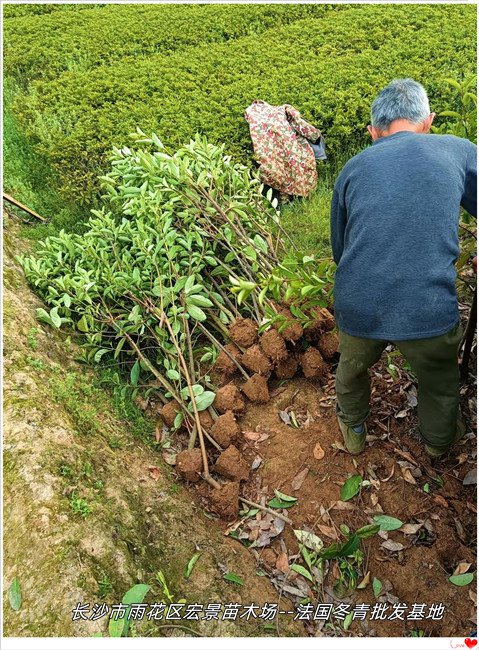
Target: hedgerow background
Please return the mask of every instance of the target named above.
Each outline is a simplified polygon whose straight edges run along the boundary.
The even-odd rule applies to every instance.
[[[434,112],[454,108],[454,98],[444,81],[449,76],[460,80],[475,73],[475,12],[473,6],[402,5],[383,6],[361,5],[113,5],[42,7],[42,13],[34,6],[8,6],[4,9],[4,70],[6,77],[6,148],[22,150],[26,160],[35,155],[49,184],[65,203],[74,202],[75,223],[82,222],[98,194],[97,176],[105,170],[112,145],[124,146],[128,136],[138,125],[144,132],[157,132],[167,146],[175,148],[199,132],[215,143],[225,142],[227,152],[243,162],[252,163],[251,143],[243,111],[257,97],[274,104],[290,102],[325,133],[329,157],[328,165],[322,166],[320,187],[311,200],[285,209],[285,222],[305,247],[322,246],[327,240],[327,210],[332,179],[347,159],[366,145],[370,103],[378,90],[396,76],[411,76],[426,85]],[[9,189],[28,193],[28,180],[18,181],[18,169],[4,175]],[[35,196],[46,196],[44,187]]]

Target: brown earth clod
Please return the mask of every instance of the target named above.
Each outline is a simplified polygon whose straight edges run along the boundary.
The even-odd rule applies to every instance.
[[[259,345],[255,344],[247,349],[241,358],[241,364],[248,370],[252,372],[265,375],[269,373],[271,369],[271,362],[261,349]]]
[[[214,366],[215,370],[226,375],[231,375],[235,373],[238,368],[229,355],[223,350],[222,350],[218,356]],[[229,343],[224,346],[224,348],[230,355],[237,360],[241,353],[237,346],[231,343]]]
[[[211,510],[227,521],[232,521],[238,516],[239,508],[239,482],[227,482],[219,488],[213,488],[210,493],[210,504]]]
[[[231,340],[238,345],[244,348],[250,347],[256,343],[258,334],[257,333],[257,326],[253,320],[242,318],[237,318],[233,324],[230,327],[228,331]]]
[[[259,403],[264,403],[268,402],[270,398],[267,380],[263,375],[256,374],[243,384],[242,389],[245,394],[252,402]]]
[[[293,317],[289,309],[281,307],[277,307],[277,311],[283,318],[273,323],[273,327],[278,330],[280,327],[282,337],[287,341],[294,342],[298,341],[302,336],[304,332],[303,328],[299,322]],[[287,324],[284,328],[285,319]]]
[[[248,480],[249,476],[249,468],[248,463],[244,460],[239,451],[234,445],[230,445],[225,451],[221,453],[216,462],[214,468],[217,473],[228,479],[236,481]]]
[[[263,352],[274,362],[278,362],[287,358],[288,354],[283,337],[273,327],[260,337],[260,345]]]
[[[301,357],[300,361],[304,376],[307,378],[320,378],[324,376],[328,370],[328,366],[317,349],[313,347],[309,347]]]
[[[214,423],[213,417],[211,415],[208,410],[203,410],[198,413],[199,419],[202,427],[209,432],[212,427]]]
[[[212,436],[221,447],[225,448],[229,447],[232,441],[238,437],[240,430],[233,412],[228,410],[227,412],[219,416],[212,427],[211,432]]]
[[[197,448],[190,450],[184,450],[177,455],[176,463],[176,467],[183,478],[193,483],[198,482],[201,478],[201,473],[203,469],[203,464],[201,452],[199,448]]]
[[[328,331],[321,335],[317,343],[317,346],[320,352],[324,359],[331,361],[335,356],[338,352],[339,345],[339,341],[337,333],[332,331]]]
[[[290,355],[289,357],[284,360],[277,363],[275,369],[275,374],[278,379],[289,379],[295,376],[298,370],[299,364],[297,359],[294,355]]]
[[[245,407],[245,403],[239,390],[234,384],[230,383],[218,390],[213,404],[214,408],[223,414],[230,410],[234,413],[239,413],[243,411]]]
[[[159,413],[165,424],[169,428],[173,427],[175,419],[177,415],[181,410],[180,406],[177,401],[172,400],[165,404],[161,409]]]

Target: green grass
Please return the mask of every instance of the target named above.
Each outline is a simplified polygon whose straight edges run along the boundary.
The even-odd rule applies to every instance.
[[[11,107],[16,91],[12,81],[4,80],[4,95],[3,130],[4,143],[3,148],[4,167],[3,171],[4,183],[4,191],[48,219],[48,223],[44,224],[34,220],[31,224],[23,228],[22,235],[29,239],[38,240],[57,233],[63,228],[68,231],[81,232],[89,209],[80,208],[73,203],[68,203],[55,192],[56,180],[49,163],[36,153],[32,145],[22,133],[11,111]],[[29,219],[27,214],[6,203],[8,211],[16,214],[23,219]]]
[[[282,225],[289,234],[300,251],[305,254],[314,254],[319,257],[331,257],[330,240],[329,211],[332,191],[329,179],[320,179],[317,188],[311,196],[305,199],[299,198],[281,207],[281,217]]]

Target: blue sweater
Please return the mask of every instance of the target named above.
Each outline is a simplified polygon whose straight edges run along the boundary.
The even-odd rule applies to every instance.
[[[455,262],[459,254],[458,221],[460,204],[474,217],[477,213],[476,187],[477,181],[477,147],[469,141],[455,136],[422,134],[402,131],[378,140],[347,162],[336,181],[331,208],[331,239],[334,259],[337,265],[334,293],[334,311],[338,327],[348,334],[360,337],[392,341],[435,337],[447,332],[457,324],[459,319],[455,282],[456,277]]]

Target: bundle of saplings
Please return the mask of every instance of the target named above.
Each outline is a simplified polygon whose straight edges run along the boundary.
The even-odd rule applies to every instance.
[[[267,380],[273,371],[279,379],[294,376],[300,364],[306,377],[322,377],[337,348],[333,318],[326,308],[331,284],[331,263],[300,255],[282,229],[277,208],[252,172],[225,156],[223,147],[210,144],[198,136],[174,154],[168,153],[156,135],[148,137],[140,131],[133,136],[133,148],[113,149],[110,172],[101,178],[103,208],[93,211],[86,232],[80,235],[63,232],[42,242],[35,255],[21,258],[26,276],[51,309],[38,309],[38,317],[56,327],[63,324],[82,333],[86,361],[116,363],[127,368],[134,386],[147,386],[164,405],[160,412],[168,427],[188,430],[193,472],[183,462],[183,473],[191,480],[198,480],[201,472],[209,480],[208,455],[229,446],[236,430],[235,416],[244,406],[244,397],[260,402],[269,400]]]

